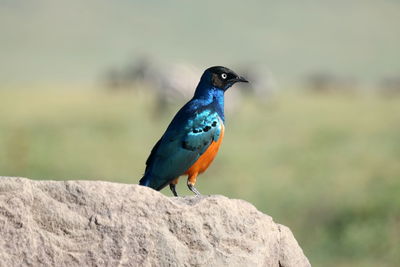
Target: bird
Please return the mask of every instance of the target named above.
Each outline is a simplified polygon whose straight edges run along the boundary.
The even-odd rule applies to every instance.
[[[238,75],[233,71],[226,67],[220,66],[214,66],[205,70],[195,90],[194,95],[177,113],[172,120],[163,135],[153,147],[149,156],[146,161],[144,176],[140,179],[139,184],[159,191],[168,185],[174,196],[178,196],[176,188],[180,176],[187,175],[187,185],[190,191],[197,195],[201,194],[195,187],[197,176],[205,171],[210,165],[217,154],[224,136],[225,128],[224,124],[225,120],[224,111],[224,95],[227,90],[236,83],[241,82],[249,82],[243,77]]]

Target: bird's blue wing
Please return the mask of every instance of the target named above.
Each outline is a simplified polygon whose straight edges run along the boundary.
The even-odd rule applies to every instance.
[[[188,125],[186,130],[186,134],[183,140],[183,148],[196,152],[200,155],[205,152],[212,141],[218,141],[221,131],[221,125],[222,121],[219,117],[217,113],[213,112],[207,109],[198,114],[192,119],[188,121]]]
[[[207,149],[213,141],[217,141],[220,135],[222,126],[222,121],[216,113],[208,109],[205,109],[184,121],[180,118],[178,123],[173,120],[165,133],[153,149],[146,163],[147,164],[145,175],[139,183],[149,186],[157,190],[160,190],[167,185],[174,179],[185,173]]]

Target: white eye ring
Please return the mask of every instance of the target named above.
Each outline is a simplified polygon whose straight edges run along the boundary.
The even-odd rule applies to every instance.
[[[226,73],[222,73],[221,75],[222,79],[226,79],[227,78],[227,74]]]

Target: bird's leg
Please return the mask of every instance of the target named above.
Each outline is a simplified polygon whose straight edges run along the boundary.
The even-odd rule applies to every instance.
[[[187,185],[189,189],[190,190],[197,195],[201,195],[200,193],[194,186],[196,182],[197,177],[198,173],[194,174],[188,177],[187,184]]]
[[[178,197],[178,195],[176,191],[176,185],[178,182],[179,178],[177,178],[172,181],[171,182],[169,185],[170,187],[170,189],[175,197]]]
[[[176,191],[176,184],[169,183],[171,184],[169,184],[170,188],[170,189],[175,197],[178,197],[178,195]]]

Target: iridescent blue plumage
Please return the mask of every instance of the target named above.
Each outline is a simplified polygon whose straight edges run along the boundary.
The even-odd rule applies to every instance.
[[[227,68],[221,67],[212,67],[205,71],[197,87],[193,98],[178,111],[162,137],[153,148],[149,157],[146,162],[146,167],[144,176],[140,181],[140,185],[145,185],[157,190],[160,190],[169,184],[175,179],[184,174],[199,158],[208,148],[212,142],[217,142],[220,137],[221,130],[224,122],[224,92],[237,81],[246,81]]]

